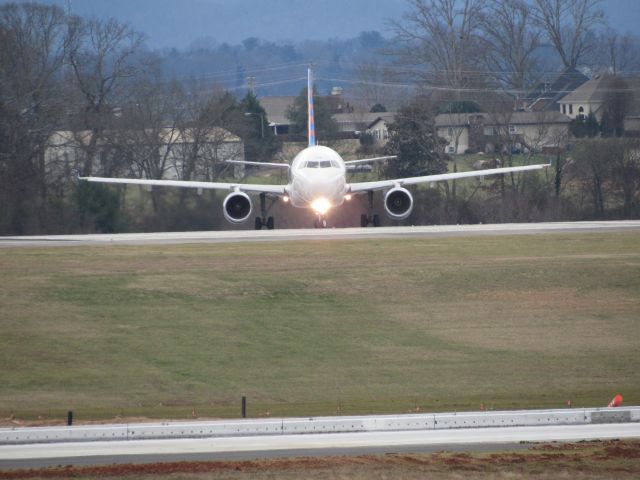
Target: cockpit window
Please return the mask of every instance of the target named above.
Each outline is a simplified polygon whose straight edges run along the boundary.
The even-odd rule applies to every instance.
[[[337,162],[334,160],[308,160],[304,166],[304,168],[339,168]]]

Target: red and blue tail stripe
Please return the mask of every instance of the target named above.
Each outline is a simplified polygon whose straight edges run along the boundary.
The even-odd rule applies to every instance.
[[[316,146],[315,126],[314,117],[313,92],[313,86],[312,71],[310,67],[308,70],[308,122],[308,146]]]

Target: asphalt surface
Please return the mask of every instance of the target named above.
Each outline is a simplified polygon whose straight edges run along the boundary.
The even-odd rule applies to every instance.
[[[425,452],[455,449],[469,451],[508,450],[519,444],[533,442],[568,442],[601,439],[640,438],[640,423],[488,428],[330,434],[282,435],[220,438],[113,441],[19,445],[8,445],[0,447],[0,468],[7,469],[65,465],[172,462],[177,461],[229,460],[278,457],[371,454],[403,452]]]
[[[224,243],[278,241],[397,238],[414,237],[470,236],[479,235],[506,235],[568,233],[640,231],[640,221],[609,221],[607,222],[565,222],[477,225],[405,226],[369,228],[315,229],[251,230],[189,232],[67,235],[0,237],[0,248],[17,247],[68,246],[89,246],[122,244],[129,245],[204,243]]]

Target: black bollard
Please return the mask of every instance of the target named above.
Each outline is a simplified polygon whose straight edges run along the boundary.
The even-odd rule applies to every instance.
[[[73,413],[72,411],[68,411],[67,418],[67,425],[70,426],[72,425],[73,421]]]
[[[241,406],[242,418],[246,418],[246,396],[242,396]]]

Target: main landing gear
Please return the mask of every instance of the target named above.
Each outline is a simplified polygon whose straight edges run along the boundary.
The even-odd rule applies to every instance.
[[[365,228],[371,225],[377,228],[380,224],[380,220],[378,215],[374,214],[373,216],[369,216],[365,214],[361,214],[361,227]]]
[[[269,230],[274,230],[274,217],[272,216],[266,217],[266,194],[261,192],[260,196],[261,216],[255,218],[255,230],[261,230],[264,225]]]
[[[374,227],[380,226],[380,220],[379,215],[373,213],[373,191],[368,191],[368,206],[369,214],[362,214],[360,218],[361,218],[361,227],[365,228],[370,225]]]

